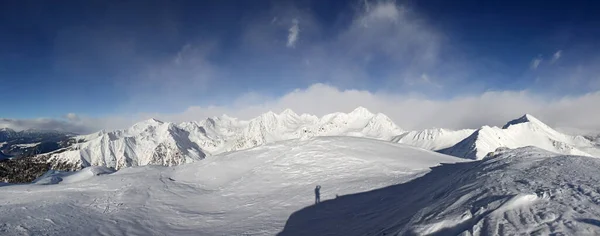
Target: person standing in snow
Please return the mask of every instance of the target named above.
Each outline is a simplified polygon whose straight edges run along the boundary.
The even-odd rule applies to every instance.
[[[315,189],[315,204],[316,204],[320,203],[320,190],[321,186],[319,185],[317,185]]]

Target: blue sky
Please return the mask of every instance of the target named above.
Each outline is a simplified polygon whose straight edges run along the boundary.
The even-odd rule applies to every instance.
[[[595,94],[600,88],[600,15],[600,4],[595,1],[490,1],[461,0],[457,1],[430,0],[396,1],[125,1],[9,1],[0,1],[0,84],[4,100],[0,117],[13,120],[41,118],[69,122],[84,117],[96,119],[137,118],[151,115],[168,117],[203,108],[223,107],[213,112],[230,112],[240,107],[258,106],[267,110],[297,90],[308,91],[323,85],[339,92],[354,90],[385,96],[405,96],[403,101],[417,98],[441,103],[469,97],[481,97],[490,92],[525,92],[537,100],[561,101]],[[200,115],[216,115],[207,111],[187,118],[201,119]],[[365,105],[358,101],[346,106]],[[314,110],[298,106],[308,112]]]

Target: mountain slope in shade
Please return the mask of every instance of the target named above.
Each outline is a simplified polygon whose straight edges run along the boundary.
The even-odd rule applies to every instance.
[[[319,136],[353,136],[387,140],[404,132],[398,127],[386,116],[382,114],[373,114],[362,106],[349,113],[334,113],[326,115],[321,118],[306,114],[299,115],[288,109],[279,114],[268,112],[248,121],[244,121],[226,116],[209,118],[201,121],[185,122],[178,125],[162,122],[152,119],[138,123],[126,130],[118,130],[110,132],[103,131],[88,135],[75,137],[80,142],[67,149],[50,154],[49,162],[58,163],[71,163],[76,166],[104,166],[119,169],[124,167],[154,164],[170,166],[201,159],[206,155],[213,155],[225,152],[245,149],[273,142],[291,139],[304,139]]]
[[[395,137],[391,141],[393,142],[406,144],[430,150],[436,151],[444,149],[453,146],[473,133],[475,130],[471,129],[455,130],[443,129],[429,129],[418,131],[412,131],[404,133]]]
[[[519,118],[509,122],[501,128],[495,127],[484,126],[453,146],[439,151],[449,155],[471,159],[481,159],[491,152],[501,147],[514,148],[529,146],[535,146],[550,151],[563,154],[587,156],[600,156],[600,150],[590,141],[580,136],[572,136],[560,133],[546,125],[531,115],[527,114]]]
[[[600,159],[576,156],[567,156],[546,151],[533,147],[522,148],[502,151],[481,161],[465,162],[434,167],[428,174],[406,183],[355,194],[346,195],[315,205],[308,206],[293,213],[287,221],[285,227],[279,236],[315,235],[466,235],[472,236],[487,235],[599,235],[600,195],[598,191],[600,178],[597,170],[600,166]]]

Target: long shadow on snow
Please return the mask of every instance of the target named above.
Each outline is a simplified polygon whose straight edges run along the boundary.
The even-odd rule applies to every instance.
[[[392,235],[401,231],[420,210],[430,206],[436,199],[445,198],[449,192],[456,189],[458,185],[463,186],[467,183],[473,181],[474,175],[462,175],[467,171],[478,166],[481,161],[463,163],[445,164],[431,168],[430,172],[423,176],[409,182],[361,193],[346,195],[304,208],[292,214],[288,219],[283,230],[278,235],[282,236],[293,235]],[[444,229],[443,232],[451,235],[459,233],[469,228],[459,226],[458,228]],[[400,234],[410,234],[408,231]]]

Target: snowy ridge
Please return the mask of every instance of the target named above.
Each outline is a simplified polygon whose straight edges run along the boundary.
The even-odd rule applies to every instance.
[[[456,130],[443,129],[429,129],[418,131],[413,131],[407,132],[395,137],[391,140],[392,142],[408,144],[409,145],[415,146],[429,150],[438,151],[452,146],[471,135],[475,130],[470,129]]]
[[[217,154],[223,152],[245,149],[273,142],[292,139],[302,139],[319,136],[355,136],[387,140],[403,131],[387,117],[382,113],[374,114],[362,107],[360,107],[349,113],[332,113],[319,118],[313,115],[305,114],[299,115],[288,108],[279,114],[268,112],[248,121],[240,121],[229,117],[221,118],[210,118],[202,122],[194,122],[196,127],[189,122],[183,123],[179,126],[190,133],[190,139],[196,141],[201,148],[212,154]],[[204,128],[205,132],[199,131]]]
[[[600,156],[600,150],[590,141],[581,136],[572,136],[560,133],[546,125],[531,115],[527,114],[519,118],[509,122],[501,128],[497,127],[484,126],[474,132],[469,136],[451,147],[440,151],[443,153],[470,159],[481,159],[491,152],[500,147],[515,148],[529,146],[535,146],[550,151],[563,154],[587,156]]]
[[[225,152],[246,149],[278,141],[293,139],[305,139],[317,136],[353,136],[387,140],[404,132],[383,114],[373,114],[361,106],[349,113],[334,113],[326,115],[321,118],[306,114],[299,115],[288,109],[279,114],[268,112],[248,121],[244,121],[225,116],[209,118],[201,121],[184,122],[178,125],[162,122],[155,119],[150,119],[136,124],[126,130],[102,131],[88,135],[75,137],[80,142],[71,147],[66,151],[62,150],[51,155],[50,162],[69,163],[82,167],[91,166],[104,166],[119,169],[130,166],[149,165],[162,165],[171,166],[202,159],[207,155],[214,155]]]

